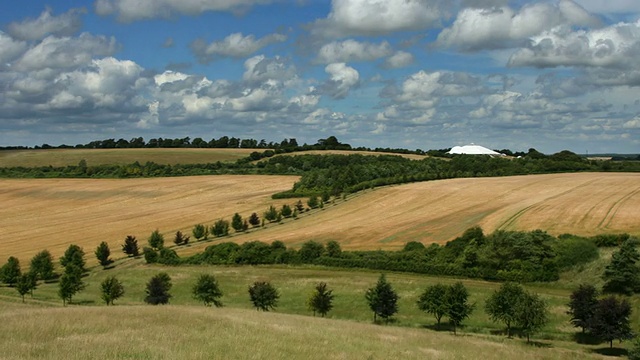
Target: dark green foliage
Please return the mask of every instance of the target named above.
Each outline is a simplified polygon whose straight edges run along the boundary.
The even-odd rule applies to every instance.
[[[630,238],[630,234],[624,233],[622,234],[606,234],[596,235],[593,240],[598,247],[614,247],[619,246],[625,242]]]
[[[301,260],[306,263],[310,263],[321,256],[324,252],[324,247],[321,243],[311,240],[304,243],[298,252]]]
[[[276,288],[272,286],[269,282],[261,281],[257,281],[250,286],[248,290],[251,301],[253,305],[257,310],[268,311],[275,309],[280,296]]]
[[[18,282],[22,273],[21,272],[19,261],[16,257],[12,256],[8,258],[7,262],[0,270],[0,277],[2,281],[12,287]]]
[[[335,296],[332,294],[333,290],[328,289],[326,282],[319,282],[315,287],[309,298],[307,303],[309,310],[311,310],[315,316],[316,313],[320,314],[323,318],[333,307],[333,300]]]
[[[560,269],[565,269],[573,266],[586,264],[598,258],[599,256],[598,248],[593,240],[572,236],[562,236],[555,242],[554,247],[556,254],[556,263]]]
[[[85,285],[82,279],[83,270],[78,266],[74,263],[68,263],[65,267],[65,272],[60,278],[59,284],[58,295],[63,301],[64,306],[71,301],[72,297],[77,293],[85,288]]]
[[[516,318],[518,313],[518,309],[517,305],[525,291],[520,285],[509,282],[505,283],[486,300],[485,306],[485,310],[493,322],[501,322],[505,324],[507,329],[507,336],[511,338],[511,326],[516,322]]]
[[[570,301],[568,305],[569,309],[566,313],[571,317],[570,322],[576,327],[581,327],[583,334],[591,323],[598,305],[598,291],[593,285],[587,284],[581,284],[576,290],[571,293],[570,297]]]
[[[196,283],[192,289],[192,293],[195,299],[203,302],[205,306],[209,306],[213,305],[216,307],[222,307],[223,305],[219,299],[223,296],[223,294],[219,287],[217,280],[211,275],[205,274],[201,274]]]
[[[77,245],[71,244],[60,259],[61,265],[66,268],[71,264],[75,265],[80,269],[82,273],[86,272],[85,266],[84,253],[83,249]]]
[[[177,245],[185,245],[189,243],[190,237],[189,235],[184,235],[181,231],[177,231],[174,237],[174,243]]]
[[[198,224],[193,227],[192,232],[192,233],[194,237],[198,241],[202,239],[207,239],[208,235],[208,229],[205,225],[201,224]]]
[[[626,241],[621,245],[620,250],[616,252],[612,255],[611,262],[607,266],[603,275],[605,282],[603,288],[603,292],[608,293],[616,293],[628,295],[640,291],[640,263],[638,263],[640,256],[636,248],[637,244],[634,238]]]
[[[17,282],[16,281],[15,287],[18,292],[22,298],[22,302],[25,303],[25,298],[24,298],[26,294],[33,291],[36,287],[37,283],[35,274],[30,272],[26,273],[20,275]]]
[[[285,204],[284,203],[280,211],[280,214],[285,218],[291,217],[292,213],[293,213],[291,208],[289,205]]]
[[[515,324],[527,338],[528,343],[531,335],[541,330],[548,323],[548,307],[546,303],[539,295],[527,292],[524,292],[519,298],[519,300],[516,304],[517,313],[516,313]]]
[[[411,241],[407,243],[406,243],[403,249],[403,251],[420,251],[425,249],[425,245],[420,242],[416,241]]]
[[[237,264],[247,264],[252,265],[273,263],[274,261],[272,254],[272,247],[264,242],[256,241],[251,241],[241,244],[232,261]]]
[[[630,322],[632,311],[631,305],[627,299],[619,299],[614,296],[609,296],[599,300],[593,318],[589,327],[589,331],[597,337],[610,343],[610,349],[613,345],[613,340],[617,340],[621,341],[633,338],[633,332],[631,331]]]
[[[299,201],[295,204],[295,209],[299,212],[305,211],[304,210],[304,206],[301,200],[297,200]]]
[[[245,227],[245,222],[240,214],[236,213],[235,213],[233,217],[232,216],[231,227],[237,232],[241,232],[247,230],[248,227]]]
[[[156,230],[152,232],[148,239],[148,243],[151,248],[155,250],[158,250],[164,247],[164,236],[160,233],[158,229],[156,229]]]
[[[319,205],[319,201],[317,196],[312,196],[308,199],[307,203],[308,207],[312,209],[314,209],[318,207]]]
[[[157,251],[149,247],[144,247],[143,250],[143,255],[146,263],[150,264],[153,263],[157,263],[158,261],[159,256]]]
[[[627,355],[629,360],[640,360],[640,337],[637,337],[632,346],[628,351]]]
[[[107,306],[110,305],[114,305],[114,301],[123,296],[124,294],[124,288],[122,283],[114,276],[110,276],[105,279],[101,284],[101,298]]]
[[[270,222],[272,222],[276,221],[279,214],[275,207],[274,206],[270,206],[268,210],[263,214],[264,219]]]
[[[448,288],[448,286],[441,284],[435,284],[426,288],[424,292],[420,296],[417,302],[418,308],[423,311],[434,316],[437,322],[437,326],[439,327],[443,316],[447,314],[448,306],[446,299],[446,295]]]
[[[342,250],[339,243],[334,240],[332,240],[326,243],[326,252],[327,256],[332,257],[340,257],[342,253]]]
[[[256,227],[260,225],[260,219],[258,215],[255,212],[251,214],[248,220],[249,224],[253,226],[254,227]]]
[[[103,241],[99,245],[96,249],[95,252],[96,257],[98,260],[101,266],[105,267],[112,263],[112,261],[110,258],[110,251],[109,247],[107,243]]]
[[[44,280],[49,280],[55,278],[54,269],[53,258],[48,250],[42,250],[34,256],[31,260],[30,267],[30,271],[35,275],[37,279]]]
[[[168,265],[177,265],[180,263],[180,259],[176,252],[172,249],[167,248],[163,248],[158,251],[157,263]]]
[[[227,220],[221,219],[217,221],[216,221],[212,227],[211,228],[211,234],[217,237],[221,237],[226,236],[229,234],[229,223]]]
[[[462,321],[470,316],[474,309],[475,305],[468,303],[468,292],[465,286],[460,281],[448,287],[445,296],[445,301],[447,305],[447,314],[450,324],[453,325],[454,335],[456,332],[456,328],[462,324]]]
[[[163,304],[167,304],[172,296],[169,292],[172,286],[171,279],[169,275],[165,272],[161,272],[150,279],[146,286],[146,296],[144,300],[147,304],[156,305]]]
[[[122,246],[122,248],[123,252],[129,256],[137,257],[140,253],[139,252],[140,250],[135,236],[129,235],[127,235]]]
[[[369,308],[374,312],[374,322],[376,322],[378,316],[388,323],[389,319],[398,312],[398,307],[397,302],[399,298],[397,294],[393,289],[390,283],[388,283],[384,274],[381,274],[375,287],[367,289],[365,295]]]

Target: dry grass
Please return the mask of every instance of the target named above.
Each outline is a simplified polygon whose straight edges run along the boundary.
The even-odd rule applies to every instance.
[[[235,161],[248,156],[253,151],[265,151],[261,149],[224,149],[192,148],[141,148],[139,149],[57,149],[35,150],[22,150],[0,151],[0,167],[22,166],[26,167],[53,166],[63,166],[76,165],[83,159],[90,165],[117,164],[129,164],[137,161],[142,164],[148,161],[160,164],[185,164],[221,162]]]
[[[400,156],[408,159],[415,160],[420,160],[430,157],[425,155],[394,153],[367,151],[341,150],[311,150],[307,151],[304,151],[289,153],[275,155],[278,156],[287,156],[310,155],[357,155],[378,156],[387,155],[396,156]]]

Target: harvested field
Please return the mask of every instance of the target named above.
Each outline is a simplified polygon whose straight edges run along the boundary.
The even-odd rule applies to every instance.
[[[387,155],[396,156],[400,156],[408,159],[415,160],[421,160],[426,158],[430,156],[424,155],[410,154],[394,153],[367,151],[341,150],[311,150],[307,151],[304,151],[289,153],[274,155],[277,156],[287,156],[310,155],[357,155],[378,156]]]

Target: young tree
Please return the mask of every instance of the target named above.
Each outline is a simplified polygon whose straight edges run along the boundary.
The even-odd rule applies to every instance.
[[[111,276],[106,278],[101,284],[101,297],[103,301],[105,301],[106,305],[113,305],[115,300],[116,300],[124,295],[124,289],[123,285],[115,276]]]
[[[123,252],[129,256],[131,256],[136,257],[140,255],[140,250],[135,236],[129,235],[127,235],[122,246],[122,248]]]
[[[443,316],[447,314],[448,306],[446,302],[446,295],[448,288],[446,285],[440,284],[435,284],[426,288],[426,289],[420,296],[417,303],[419,309],[434,316],[437,322],[437,327],[439,327]]]
[[[633,334],[630,325],[630,321],[632,310],[631,306],[628,300],[624,299],[619,300],[614,296],[609,296],[599,301],[589,328],[590,332],[597,337],[605,341],[609,342],[611,349],[613,345],[613,340],[617,340],[621,341],[633,338]]]
[[[448,287],[445,297],[447,305],[447,314],[450,322],[453,326],[454,334],[456,334],[456,327],[461,325],[462,321],[470,316],[475,306],[468,303],[468,292],[466,288],[460,281]]]
[[[25,298],[24,298],[26,294],[33,291],[36,287],[36,281],[35,274],[31,273],[26,273],[20,275],[16,284],[15,283],[16,289],[22,298],[22,302],[25,303]]]
[[[155,250],[158,250],[164,247],[164,237],[161,233],[160,234],[158,229],[155,229],[157,230],[153,231],[148,239],[148,243],[151,248]]]
[[[576,290],[571,293],[570,297],[570,301],[568,305],[569,309],[567,313],[571,317],[570,322],[576,327],[581,327],[583,334],[588,329],[598,306],[598,291],[593,285],[587,284],[581,284]]]
[[[211,228],[211,232],[214,236],[219,237],[227,236],[229,233],[229,222],[223,219],[217,220]]]
[[[309,310],[313,311],[314,317],[317,311],[323,318],[333,307],[333,300],[335,296],[332,294],[333,290],[328,289],[326,282],[321,282],[316,285],[314,290],[311,294],[307,302]]]
[[[232,218],[231,225],[232,228],[237,232],[241,232],[245,230],[244,226],[244,222],[242,217],[239,213],[235,213]]]
[[[256,227],[260,225],[260,219],[258,215],[255,212],[251,214],[248,221],[253,227]]]
[[[36,277],[36,279],[45,280],[49,280],[55,278],[54,269],[53,258],[48,250],[43,250],[38,253],[31,259],[30,270]]]
[[[74,263],[69,263],[65,268],[65,272],[61,277],[59,283],[58,296],[63,300],[63,304],[65,307],[67,303],[71,301],[72,297],[77,293],[85,288],[85,285],[82,279],[82,269]]]
[[[11,256],[8,259],[6,264],[0,269],[0,273],[1,277],[5,283],[12,287],[16,285],[22,273],[21,272],[19,261],[16,257]]]
[[[374,312],[374,323],[379,315],[387,324],[389,320],[398,310],[397,302],[399,298],[397,294],[392,287],[387,281],[385,275],[381,274],[375,287],[366,290],[365,297],[371,310]]]
[[[319,201],[317,196],[313,196],[308,199],[307,204],[311,209],[317,208],[319,205]]]
[[[177,245],[185,245],[189,243],[190,237],[189,235],[184,235],[181,231],[177,231],[174,237],[174,243]]]
[[[637,263],[640,259],[640,253],[637,252],[635,240],[626,240],[621,246],[619,251],[613,254],[610,262],[605,269],[603,276],[605,283],[603,286],[603,292],[608,293],[616,293],[630,295],[637,291],[640,291],[640,268]]]
[[[340,245],[337,241],[333,240],[330,241],[326,243],[326,252],[329,257],[340,257],[342,253],[342,251]]]
[[[147,303],[152,305],[165,304],[169,303],[169,299],[173,296],[169,292],[172,286],[171,279],[167,273],[163,272],[152,277],[149,281],[146,286],[146,296],[144,300]]]
[[[65,268],[71,264],[75,265],[80,269],[82,273],[86,272],[84,256],[85,254],[82,248],[78,245],[72,244],[67,249],[64,254],[60,259],[60,263]]]
[[[292,210],[290,206],[286,204],[283,204],[280,213],[284,218],[287,218],[291,216],[292,214]]]
[[[299,212],[305,211],[304,210],[304,206],[301,200],[298,200],[298,201],[295,205],[296,210]]]
[[[219,299],[223,296],[223,294],[219,287],[217,280],[211,275],[205,274],[201,274],[196,283],[192,289],[192,293],[195,299],[199,300],[203,302],[205,306],[209,306],[213,305],[217,307],[222,307],[223,305]]]
[[[515,325],[520,328],[527,338],[527,342],[530,342],[530,335],[534,334],[544,327],[548,321],[548,310],[546,302],[536,294],[530,293],[525,291],[519,298],[517,305],[517,311],[515,321]]]
[[[209,234],[208,229],[205,225],[201,224],[197,224],[192,228],[192,233],[194,237],[198,242],[201,238],[202,239],[206,240]]]
[[[511,338],[511,325],[515,322],[517,313],[517,304],[521,297],[524,293],[524,289],[520,285],[506,282],[488,298],[485,304],[485,310],[493,322],[501,322],[505,324],[507,329],[507,336]]]
[[[110,257],[110,251],[109,247],[107,243],[103,241],[99,245],[96,249],[95,252],[96,258],[98,259],[101,266],[105,267],[112,263],[112,260],[108,257]]]
[[[265,219],[270,222],[272,222],[276,221],[279,214],[279,213],[273,205],[271,205],[267,211],[263,214],[264,219]]]
[[[257,310],[268,311],[277,307],[277,303],[279,299],[279,294],[276,288],[272,286],[269,282],[258,281],[251,285],[248,289],[250,300],[254,306]]]

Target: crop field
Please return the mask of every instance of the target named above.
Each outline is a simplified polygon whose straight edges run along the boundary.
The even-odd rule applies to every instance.
[[[84,159],[88,165],[129,164],[137,161],[142,164],[148,162],[154,162],[160,164],[186,164],[224,162],[231,162],[248,156],[255,151],[264,151],[264,149],[248,149],[184,148],[125,148],[121,149],[52,149],[30,150],[8,150],[0,151],[0,167],[11,167],[18,166],[29,167],[52,166],[56,167],[63,166],[74,166]]]
[[[555,235],[570,233],[581,235],[627,232],[636,235],[640,235],[640,174],[620,173],[578,173],[486,178],[455,179],[416,183],[369,190],[325,205],[324,209],[305,212],[296,220],[290,219],[219,240],[241,242],[256,240],[268,242],[280,240],[293,247],[309,240],[337,240],[344,249],[399,249],[408,241],[443,243],[459,235],[467,228],[480,224],[487,234],[497,229],[520,230],[544,229]],[[38,251],[47,248],[57,257],[72,243],[82,246],[90,253],[102,241],[107,241],[115,254],[126,235],[136,235],[141,245],[145,245],[147,236],[156,228],[165,234],[165,242],[171,244],[173,234],[178,230],[188,233],[196,223],[212,224],[221,217],[230,220],[235,211],[247,218],[253,211],[261,215],[271,205],[294,204],[296,199],[270,200],[270,194],[290,188],[297,178],[288,176],[255,176],[251,175],[107,180],[83,179],[46,179],[0,180],[0,227],[3,231],[0,247],[0,259],[15,256],[25,261]],[[181,254],[201,251],[210,241],[182,249]]]

